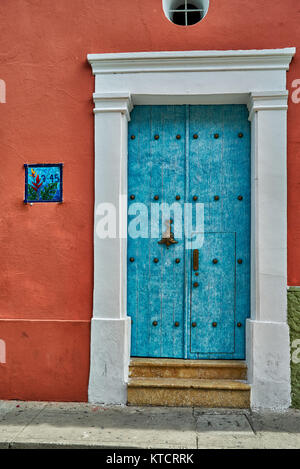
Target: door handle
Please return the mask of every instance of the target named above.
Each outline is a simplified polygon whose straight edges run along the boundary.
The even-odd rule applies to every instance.
[[[199,269],[199,250],[197,249],[193,251],[193,269],[194,271],[198,271]]]
[[[174,234],[171,229],[171,225],[173,222],[173,220],[167,220],[166,219],[165,224],[167,228],[165,232],[164,232],[161,240],[157,242],[159,243],[157,244],[165,244],[169,249],[169,246],[174,244],[178,244],[178,241],[174,239]]]

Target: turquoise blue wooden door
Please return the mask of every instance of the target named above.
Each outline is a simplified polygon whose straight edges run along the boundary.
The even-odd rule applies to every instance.
[[[131,356],[183,358],[243,359],[245,355],[245,320],[249,316],[250,300],[250,135],[247,109],[244,105],[220,106],[136,106],[129,126],[128,191],[129,196],[128,209],[128,287],[127,292],[128,314],[132,319]],[[186,207],[192,210],[194,236],[202,242],[196,244],[190,243],[191,233],[185,231],[184,226]],[[170,225],[177,243],[169,246],[159,243],[171,218],[175,223]],[[203,219],[200,228],[196,215],[196,206],[200,207]],[[167,218],[163,204],[172,208]],[[161,213],[161,223],[157,226],[157,213]],[[181,221],[182,229],[177,229]],[[193,262],[197,253],[197,263]]]

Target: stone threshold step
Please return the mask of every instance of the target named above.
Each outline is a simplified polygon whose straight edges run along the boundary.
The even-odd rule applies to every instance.
[[[130,366],[150,366],[159,367],[170,367],[168,366],[177,367],[201,367],[206,368],[204,367],[231,368],[242,368],[247,369],[246,361],[240,360],[191,360],[179,359],[157,358],[148,358],[132,357],[130,362]]]
[[[239,381],[218,379],[214,380],[210,379],[160,378],[139,378],[130,378],[128,385],[128,405],[160,406],[177,407],[196,407],[225,408],[250,408],[250,385],[244,382]]]
[[[150,378],[138,377],[129,379],[128,388],[158,388],[181,389],[200,389],[215,390],[250,391],[251,388],[250,385],[242,381],[228,380],[218,379],[214,380],[196,379],[172,378]]]
[[[156,377],[167,378],[206,379],[216,379],[245,380],[247,377],[247,366],[244,361],[230,360],[194,360],[149,358],[132,358],[130,364],[130,377],[139,377],[152,378]]]

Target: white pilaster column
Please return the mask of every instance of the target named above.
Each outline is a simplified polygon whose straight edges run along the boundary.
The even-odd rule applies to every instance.
[[[127,315],[126,307],[127,273],[127,130],[132,104],[130,95],[125,93],[110,93],[108,94],[94,94],[95,110],[95,210],[94,253],[94,295],[93,316],[91,326],[91,349],[89,395],[89,401],[110,404],[125,404],[127,400],[127,392],[128,370],[130,355],[130,319]],[[103,227],[103,220],[108,218],[109,213],[112,217],[111,224],[104,227],[110,230],[109,237],[103,238],[100,232]]]
[[[251,221],[252,225],[251,242],[251,318],[247,323],[247,357],[251,390],[252,407],[277,408],[287,408],[290,404],[290,373],[289,332],[287,321],[287,184],[286,164],[287,144],[286,138],[287,91],[252,93],[249,102],[250,119],[252,128],[251,162],[252,168],[252,208]]]

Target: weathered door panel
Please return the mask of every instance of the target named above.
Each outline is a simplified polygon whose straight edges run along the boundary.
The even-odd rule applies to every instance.
[[[248,112],[246,106],[232,106],[191,106],[189,114],[189,200],[197,196],[197,203],[204,204],[204,237],[210,237],[209,233],[223,233],[224,239],[231,235],[231,240],[226,246],[233,246],[232,236],[235,235],[235,245],[232,249],[232,260],[235,255],[235,262],[228,264],[228,276],[234,265],[235,273],[234,289],[230,283],[235,302],[234,317],[226,311],[226,303],[216,285],[215,299],[218,298],[219,304],[224,312],[226,323],[218,324],[216,328],[209,327],[206,338],[199,338],[199,344],[193,343],[192,338],[189,348],[189,358],[245,358],[245,323],[250,311],[250,156],[250,129],[248,119]],[[217,344],[204,347],[213,336],[218,336]],[[197,280],[194,272],[191,270],[190,286]],[[193,295],[190,302],[192,314],[196,314],[196,307],[193,303]],[[208,264],[207,273],[211,271],[213,264]],[[217,332],[218,327],[224,336],[221,341],[221,332]],[[205,309],[205,295],[202,302]],[[212,272],[218,273],[217,268]],[[211,282],[215,281],[212,277]]]
[[[128,262],[128,313],[132,318],[132,355],[137,356],[170,357],[182,357],[184,344],[184,271],[185,267],[183,239],[169,249],[157,243],[166,229],[165,223],[160,223],[159,230],[155,238],[150,237],[155,234],[155,216],[150,220],[151,208],[154,215],[161,203],[183,204],[185,195],[185,155],[186,111],[185,106],[141,106],[134,109],[129,131],[129,226],[134,215],[130,215],[130,211],[134,203],[141,203],[146,205],[149,215],[149,239],[132,239],[129,232],[128,243],[128,258],[134,258],[134,262]],[[176,195],[180,195],[180,200],[176,201]],[[177,258],[180,262],[176,263]]]
[[[129,130],[129,163],[128,176],[129,192],[128,283],[128,313],[132,318],[132,356],[197,358],[245,358],[245,320],[249,316],[250,300],[250,131],[246,106],[240,105],[227,106],[138,106],[133,110]],[[184,236],[176,236],[178,243],[168,247],[157,243],[166,229],[164,223],[157,228],[154,216],[150,217],[151,207],[155,213],[161,203],[178,204],[183,208],[184,203],[202,204],[204,208],[204,222],[202,226],[204,243],[199,250],[199,272],[192,269],[193,255]],[[142,203],[141,211],[148,210],[149,223],[148,232],[143,231],[144,237],[133,239],[130,234],[130,225],[136,218],[136,213],[131,211],[136,203]],[[220,256],[220,262],[212,264],[212,259]],[[193,223],[196,228],[196,215],[193,211]],[[192,287],[197,280],[199,287]],[[197,323],[196,327],[191,327],[193,322]]]
[[[205,233],[203,245],[199,251],[199,265],[198,276],[194,276],[194,281],[192,285],[191,304],[191,326],[190,330],[191,338],[191,354],[198,353],[210,354],[211,353],[234,353],[235,293],[235,233]]]

